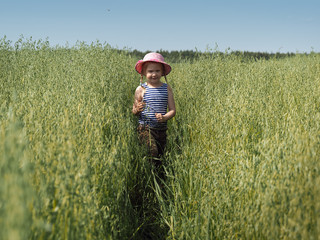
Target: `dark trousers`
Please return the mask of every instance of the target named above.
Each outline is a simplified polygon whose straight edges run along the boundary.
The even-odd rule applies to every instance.
[[[165,149],[167,136],[166,129],[162,130],[163,129],[158,129],[150,128],[147,126],[143,125],[139,125],[138,130],[138,132],[140,143],[146,146],[152,161],[156,167],[160,167],[162,165],[160,159],[163,154]]]

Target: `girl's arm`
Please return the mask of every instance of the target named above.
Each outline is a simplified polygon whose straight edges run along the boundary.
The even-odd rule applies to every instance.
[[[135,94],[133,106],[132,111],[133,114],[138,116],[143,110],[145,103],[143,102],[144,88],[140,86],[138,86],[135,92]]]

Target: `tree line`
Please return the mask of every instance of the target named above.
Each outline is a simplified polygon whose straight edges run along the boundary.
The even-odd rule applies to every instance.
[[[236,56],[240,57],[244,60],[258,60],[263,59],[267,60],[272,59],[278,59],[296,56],[298,53],[282,53],[278,52],[276,53],[260,52],[240,51],[222,52],[218,51],[202,52],[190,50],[182,50],[178,51],[176,50],[172,51],[162,50],[156,51],[163,55],[166,61],[174,63],[186,61],[194,61],[200,58],[201,56],[206,55],[225,57]],[[131,50],[127,52],[130,56],[139,59],[143,59],[144,55],[151,51],[145,51]],[[306,54],[305,52],[300,54]]]

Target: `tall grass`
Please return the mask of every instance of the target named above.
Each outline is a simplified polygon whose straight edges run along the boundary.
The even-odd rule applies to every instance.
[[[320,179],[319,175],[320,135],[320,57],[316,54],[304,55],[283,59],[244,61],[241,57],[217,55],[204,56],[193,63],[184,62],[174,64],[168,80],[173,88],[177,109],[177,116],[169,122],[167,154],[164,159],[167,175],[164,185],[158,181],[146,159],[144,149],[137,143],[136,128],[136,118],[130,113],[135,89],[139,83],[139,77],[132,68],[137,60],[98,42],[90,44],[79,42],[73,47],[51,47],[47,41],[35,41],[31,39],[21,39],[13,44],[4,37],[0,42],[0,104],[0,147],[1,151],[0,170],[0,239],[142,239],[148,237],[155,239],[318,239],[320,223]]]
[[[170,183],[172,196],[165,219],[172,224],[170,231],[172,238],[182,239],[213,238],[224,239],[317,239],[319,235],[320,217],[319,208],[320,196],[319,192],[320,120],[320,72],[319,55],[299,56],[292,59],[261,61],[245,63],[239,58],[205,58],[189,66],[185,64],[174,71],[172,76],[178,108],[177,118],[173,123],[173,137],[178,136],[179,144],[171,154],[171,161],[175,174]]]

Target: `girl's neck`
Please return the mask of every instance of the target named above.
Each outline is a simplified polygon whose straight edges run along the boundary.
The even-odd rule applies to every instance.
[[[153,88],[161,87],[163,84],[164,83],[160,81],[157,83],[151,83],[147,82],[147,86]]]

